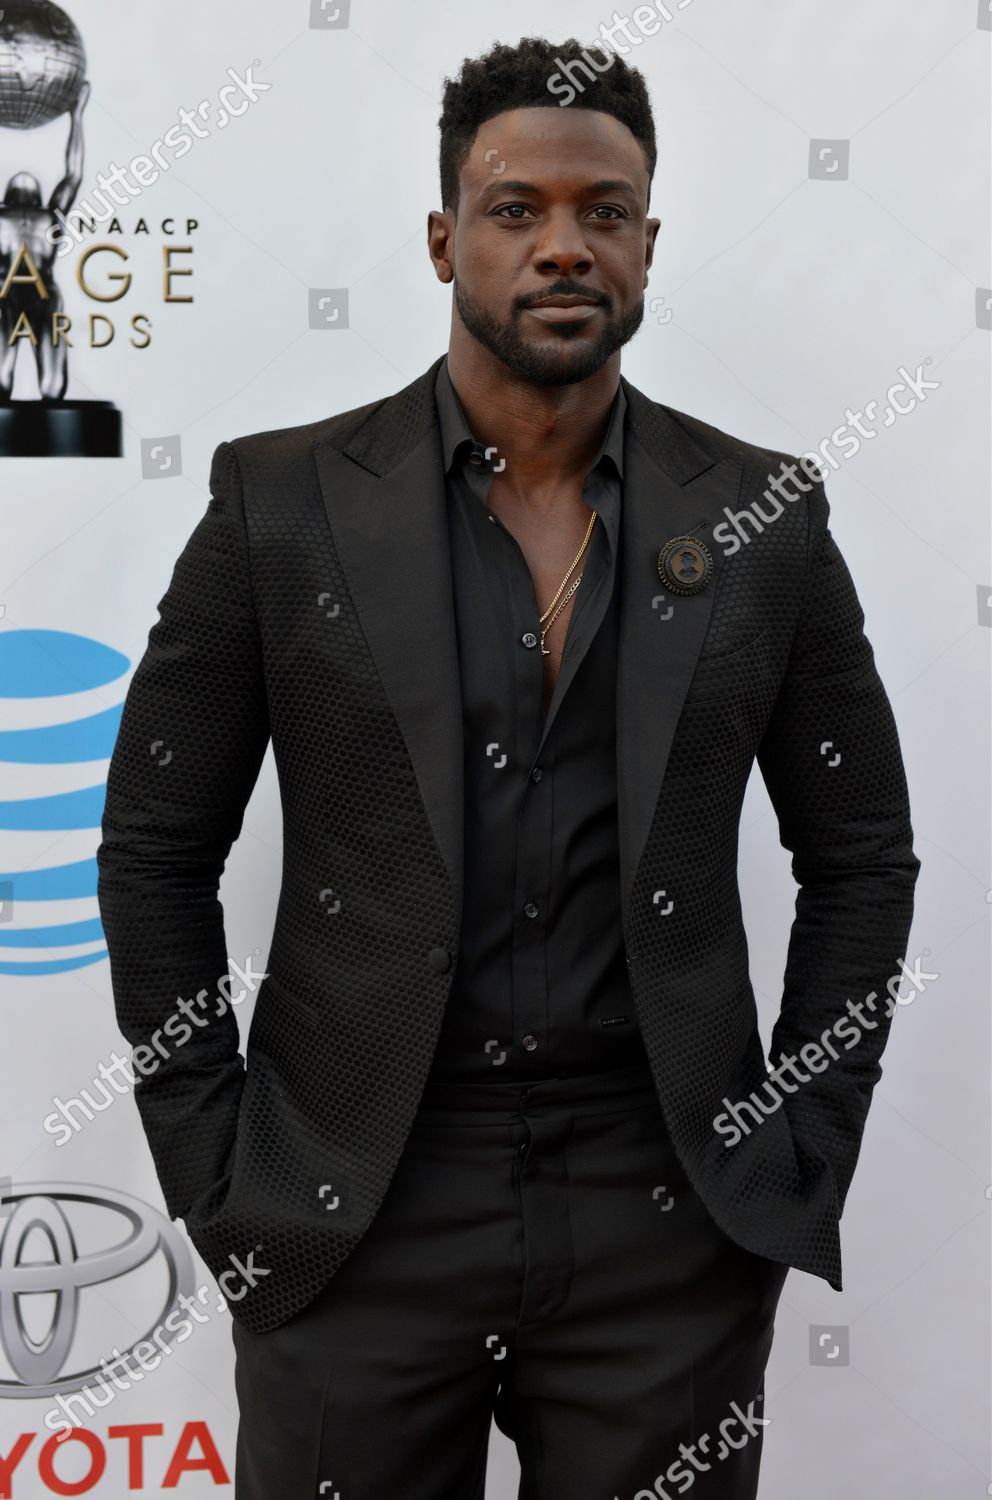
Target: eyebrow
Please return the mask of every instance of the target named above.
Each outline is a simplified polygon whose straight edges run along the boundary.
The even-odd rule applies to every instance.
[[[537,185],[520,180],[510,180],[489,183],[482,191],[482,196],[503,192],[510,192],[539,195],[543,190]],[[621,179],[603,179],[589,185],[584,191],[589,194],[597,194],[611,192],[626,193],[633,197],[637,197],[636,189],[629,181]]]

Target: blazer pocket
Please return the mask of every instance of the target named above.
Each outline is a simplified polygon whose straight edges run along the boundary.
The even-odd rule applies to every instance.
[[[730,651],[712,655],[701,652],[689,686],[689,696],[694,699],[727,692],[731,687],[743,690],[763,679],[767,670],[767,656],[760,648],[770,630],[766,627],[753,638]]]
[[[712,663],[716,665],[726,663],[754,650],[765,638],[769,632],[769,626],[767,625],[743,642],[733,646],[728,650],[707,650],[704,643],[698,658],[698,665],[702,666]]]

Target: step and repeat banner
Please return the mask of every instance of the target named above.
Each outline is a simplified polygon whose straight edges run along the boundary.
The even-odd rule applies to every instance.
[[[988,659],[992,574],[988,551],[989,270],[987,101],[992,6],[964,0],[908,10],[889,0],[845,12],[817,1],[685,0],[615,11],[594,3],[370,4],[352,0],[122,7],[105,0],[7,0],[0,21],[0,1498],[231,1493],[237,1425],[230,1312],[217,1284],[164,1206],[134,1101],[129,1049],[117,1028],[95,888],[105,781],[125,695],[177,557],[205,508],[215,446],[243,433],[313,421],[399,390],[447,347],[451,289],[437,283],[426,252],[426,213],[438,207],[437,126],[443,80],[497,39],[613,36],[650,83],[660,150],[650,209],[663,220],[640,331],[623,353],[624,375],[652,397],[772,449],[818,453],[827,471],[832,528],[853,572],[902,738],[922,868],[912,942],[929,980],[902,1000],[844,1220],[845,1293],[793,1271],[785,1288],[768,1376],[763,1494],[774,1500],[853,1494],[975,1496],[986,1490],[988,1184],[985,1070],[973,1063],[988,1056]],[[280,799],[270,750],[220,886],[242,1042],[275,920],[281,861]],[[768,1039],[780,992],[795,887],[762,783],[753,776],[741,824],[741,883],[763,1034]],[[494,1430],[487,1495],[516,1495],[516,1453]]]

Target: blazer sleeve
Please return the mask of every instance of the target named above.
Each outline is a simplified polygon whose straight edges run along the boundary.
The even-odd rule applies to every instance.
[[[231,845],[237,837],[270,735],[259,637],[252,596],[241,478],[235,449],[225,441],[212,456],[209,503],[178,559],[127,694],[109,770],[98,863],[98,902],[107,943],[117,1023],[133,1049],[136,1101],[170,1217],[180,1217],[225,1175],[232,1157],[244,1073],[236,1018],[217,986],[229,969],[218,885]]]
[[[790,852],[798,890],[787,955],[781,1011],[773,1029],[769,1065],[774,1070],[791,1054],[798,1064],[781,1072],[783,1105],[794,1134],[827,1161],[835,1177],[841,1213],[853,1173],[898,994],[905,994],[902,968],[913,915],[915,882],[921,864],[914,852],[907,786],[894,716],[863,629],[864,617],[848,567],[828,527],[829,504],[821,481],[809,492],[807,572],[801,611],[782,687],[758,752],[758,763],[778,818],[781,842]]]

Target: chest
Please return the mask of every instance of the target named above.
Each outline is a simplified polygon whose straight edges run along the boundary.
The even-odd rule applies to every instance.
[[[498,485],[498,475],[489,492],[488,506],[519,547],[531,577],[538,614],[541,618],[544,707],[546,713],[558,678],[570,622],[590,555],[594,526],[602,524],[577,490],[564,490],[538,507],[521,504]]]

